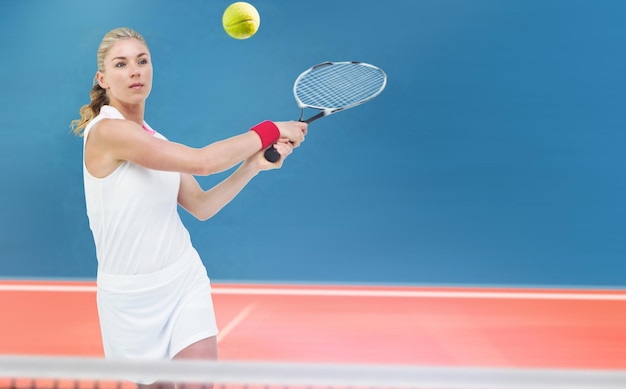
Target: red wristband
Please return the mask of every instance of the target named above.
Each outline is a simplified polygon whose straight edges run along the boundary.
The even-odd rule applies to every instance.
[[[262,149],[264,149],[276,142],[280,137],[280,131],[276,125],[271,121],[267,120],[258,124],[251,128],[251,132],[252,131],[256,132],[259,136],[262,142]]]

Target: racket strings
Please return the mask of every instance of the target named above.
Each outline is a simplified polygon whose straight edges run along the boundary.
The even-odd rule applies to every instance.
[[[314,108],[343,108],[364,102],[374,97],[384,88],[386,80],[385,75],[380,69],[356,63],[335,63],[330,65],[316,68],[300,78],[295,88],[296,96],[302,104]]]

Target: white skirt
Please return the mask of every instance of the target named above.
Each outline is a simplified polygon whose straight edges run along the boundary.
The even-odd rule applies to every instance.
[[[218,331],[212,299],[210,281],[206,269],[195,249],[191,248],[186,254],[175,263],[157,272],[139,275],[121,275],[97,274],[97,304],[104,350],[106,358],[127,359],[171,359],[179,352],[188,346],[200,340],[217,335]]]

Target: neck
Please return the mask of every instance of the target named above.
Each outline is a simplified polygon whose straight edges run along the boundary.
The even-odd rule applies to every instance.
[[[115,108],[123,115],[125,119],[135,122],[140,125],[143,125],[144,119],[145,104],[127,104],[117,101],[112,101],[108,104]]]

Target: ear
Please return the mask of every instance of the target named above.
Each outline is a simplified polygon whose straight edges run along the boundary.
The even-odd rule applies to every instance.
[[[98,70],[95,77],[98,83],[102,89],[108,89],[109,86],[108,85],[105,81],[103,72],[102,72]]]

